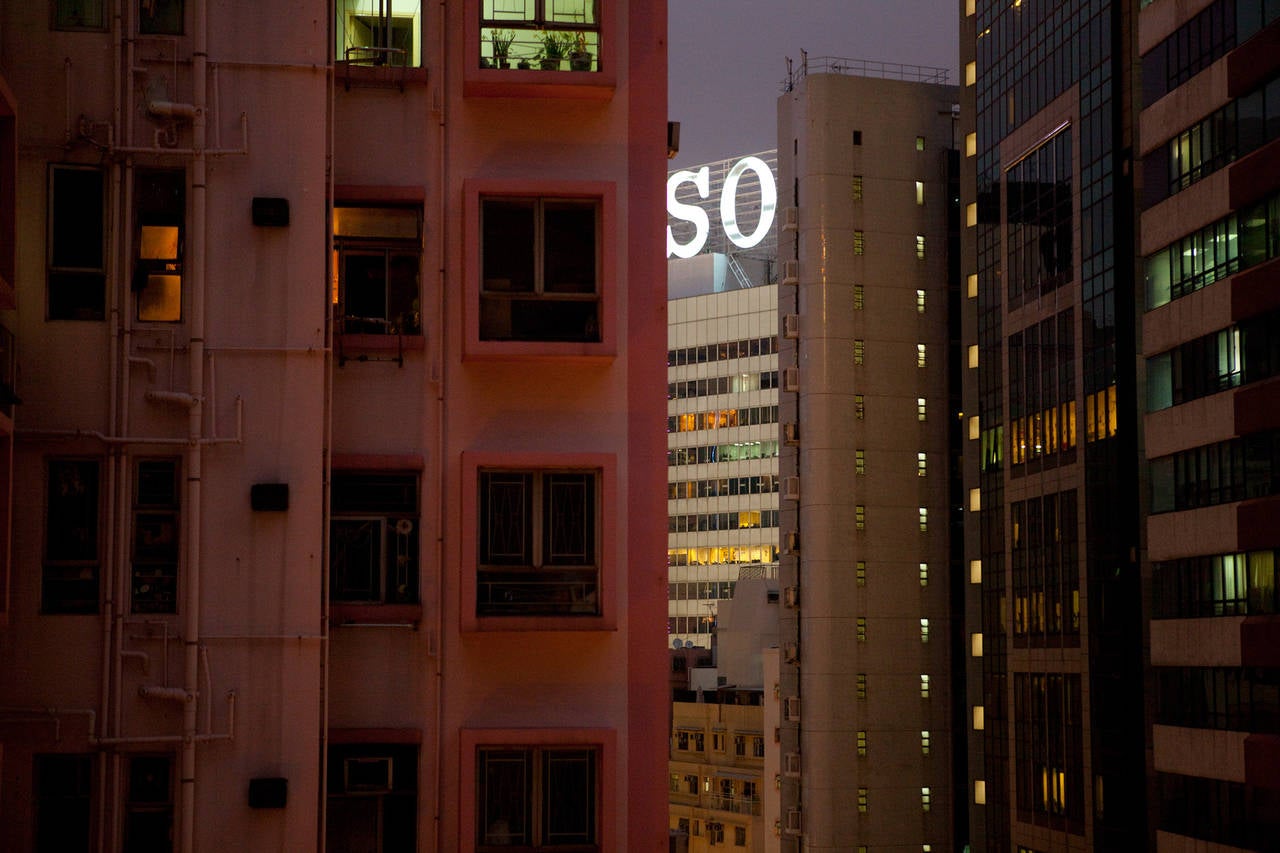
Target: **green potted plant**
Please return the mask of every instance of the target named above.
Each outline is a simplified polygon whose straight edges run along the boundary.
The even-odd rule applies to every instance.
[[[510,69],[509,52],[510,48],[515,39],[515,33],[511,30],[491,29],[490,38],[493,60],[497,67],[504,69]]]
[[[544,70],[559,70],[563,59],[568,55],[569,49],[573,42],[573,38],[568,34],[557,31],[543,31],[541,35],[540,68]]]
[[[570,69],[574,71],[591,71],[592,55],[588,50],[587,38],[582,31],[578,31],[572,38],[571,49],[569,55]]]

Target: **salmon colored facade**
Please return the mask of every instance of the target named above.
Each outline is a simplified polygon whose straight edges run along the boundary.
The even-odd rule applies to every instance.
[[[665,850],[664,431],[666,292],[662,242],[666,91],[666,9],[663,0],[387,2],[244,0],[56,0],[49,4],[6,4],[0,18],[0,320],[17,341],[16,377],[1,382],[0,493],[12,486],[12,523],[0,525],[0,674],[0,849],[18,851],[328,851]]]

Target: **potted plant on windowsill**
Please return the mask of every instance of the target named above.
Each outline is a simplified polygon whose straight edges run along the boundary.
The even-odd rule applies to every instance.
[[[556,31],[543,31],[540,37],[542,45],[540,55],[540,70],[559,70],[563,59],[567,56],[570,47],[573,42],[572,36]]]
[[[515,39],[515,31],[492,29],[490,33],[490,38],[493,60],[497,68],[510,69],[509,53],[511,45]]]
[[[588,50],[588,45],[586,37],[582,31],[578,31],[572,38],[572,48],[569,54],[570,70],[575,71],[591,71],[592,55]]]

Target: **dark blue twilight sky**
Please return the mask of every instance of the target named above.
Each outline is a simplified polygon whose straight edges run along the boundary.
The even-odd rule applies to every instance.
[[[802,48],[812,57],[830,56],[947,68],[952,84],[957,83],[957,34],[959,7],[955,0],[668,0],[669,70],[668,118],[681,123],[681,149],[671,168],[693,165],[776,147],[776,100],[786,73],[785,57],[791,57],[798,66]]]

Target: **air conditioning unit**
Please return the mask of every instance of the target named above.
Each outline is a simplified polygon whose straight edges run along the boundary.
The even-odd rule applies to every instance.
[[[792,314],[783,315],[783,334],[784,338],[796,340],[800,337],[800,319],[798,315]]]
[[[799,777],[801,772],[801,754],[797,752],[789,752],[784,755],[784,775],[793,778]]]
[[[376,793],[386,793],[392,791],[392,759],[388,757],[346,757],[343,766],[345,792]]]
[[[800,478],[797,476],[789,476],[782,479],[782,497],[785,499],[798,501],[800,498]]]
[[[783,371],[782,391],[787,392],[795,393],[800,391],[800,367],[787,367]]]
[[[784,661],[789,664],[795,664],[799,662],[799,647],[798,643],[784,643],[782,648]]]
[[[792,531],[787,533],[784,542],[784,549],[787,554],[798,554],[800,551],[800,535],[798,531]]]
[[[782,208],[782,229],[785,231],[796,231],[798,228],[798,208],[793,206]]]
[[[783,437],[785,445],[795,446],[800,444],[800,427],[798,423],[794,422],[787,422],[783,424]]]
[[[786,586],[783,592],[783,601],[785,606],[789,608],[795,608],[799,606],[799,590],[797,586]]]
[[[783,704],[783,715],[785,721],[796,722],[800,721],[800,697],[792,696],[784,699]]]
[[[784,825],[785,832],[790,835],[798,835],[802,834],[802,813],[800,809],[788,809]]]
[[[793,286],[798,285],[799,275],[799,262],[795,259],[782,261],[780,281],[781,285],[789,285]]]

